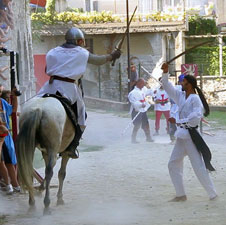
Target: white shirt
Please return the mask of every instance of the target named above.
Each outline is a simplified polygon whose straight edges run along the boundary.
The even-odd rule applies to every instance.
[[[169,97],[165,90],[158,88],[154,93],[154,101],[168,101],[167,103],[155,103],[154,108],[155,111],[168,111],[170,110],[170,106]]]
[[[52,75],[57,75],[61,77],[65,77],[70,78],[76,80],[78,79],[85,73],[87,65],[89,53],[87,50],[79,46],[77,46],[74,48],[66,48],[59,46],[53,49],[52,49],[47,53],[46,58],[46,63],[47,65],[46,70],[47,68],[46,73],[51,76]]]
[[[128,98],[131,104],[131,108],[130,112],[132,112],[133,109],[138,112],[140,111],[142,112],[146,112],[147,110],[150,106],[151,105],[147,102],[146,101],[145,97],[151,95],[152,97],[153,93],[153,90],[149,89],[146,87],[145,86],[141,89],[135,86],[133,90],[129,93]],[[143,105],[144,103],[146,106],[147,107],[142,107]]]
[[[168,80],[168,74],[163,74],[162,79],[162,81],[163,87],[168,94],[170,98],[172,98],[178,106],[178,115],[176,119],[176,123],[187,123],[189,126],[194,127],[198,126],[200,123],[201,119],[203,115],[203,106],[201,101],[198,95],[194,94],[190,94],[186,100],[186,95],[185,91],[181,91],[176,89]],[[175,136],[182,139],[186,139],[190,138],[190,136],[188,130],[183,128],[178,127]]]
[[[171,117],[172,117],[176,119],[177,117],[178,119],[178,109],[179,109],[176,103],[173,101],[173,104],[171,101],[170,116]],[[178,90],[182,91],[182,85],[175,85],[175,88]]]
[[[47,54],[46,59],[47,69],[46,73],[50,76],[55,75],[62,77],[66,77],[71,79],[78,80],[85,72],[87,65],[89,53],[86,49],[77,46],[74,48],[69,48],[57,47],[51,50]],[[77,101],[83,101],[81,94],[76,84],[57,80],[54,80],[52,84],[49,84],[49,81],[47,81],[37,94],[37,96],[42,96],[47,93],[54,94],[58,91],[65,97],[70,100],[73,105]]]

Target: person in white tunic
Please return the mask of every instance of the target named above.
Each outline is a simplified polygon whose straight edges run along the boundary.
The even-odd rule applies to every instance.
[[[135,119],[133,122],[134,125],[131,138],[131,142],[135,144],[135,143],[139,143],[136,139],[137,133],[141,126],[145,134],[147,143],[148,142],[152,142],[153,141],[151,137],[149,124],[147,115],[147,111],[150,106],[150,105],[146,100],[146,96],[151,96],[153,95],[153,91],[145,86],[146,83],[144,79],[140,78],[141,79],[138,79],[135,86],[133,90],[129,93],[128,98],[131,104],[131,107],[130,112],[132,117],[132,121],[135,117]],[[136,114],[140,113],[139,114],[139,115]]]
[[[183,160],[186,154],[189,158],[195,173],[198,179],[208,194],[210,200],[214,200],[217,196],[215,188],[207,170],[213,171],[215,170],[212,166],[210,162],[211,158],[211,154],[207,146],[198,132],[197,128],[203,115],[203,105],[205,109],[204,115],[207,116],[209,113],[209,108],[204,96],[201,90],[197,86],[197,82],[195,77],[190,75],[186,75],[183,80],[182,85],[184,91],[180,91],[175,88],[168,80],[168,64],[164,63],[162,67],[163,72],[162,79],[162,84],[164,88],[168,94],[175,102],[179,106],[178,115],[177,119],[172,118],[171,123],[176,123],[178,127],[175,135],[177,139],[172,153],[168,165],[169,173],[173,184],[175,188],[176,192],[176,197],[170,200],[174,202],[180,201],[184,201],[187,199],[183,183]],[[197,90],[198,96],[196,93]]]
[[[73,141],[66,150],[67,151],[73,153],[68,155],[72,158],[78,158],[76,152],[75,146],[79,144],[79,140],[84,130],[86,125],[85,121],[86,117],[85,107],[83,99],[83,94],[81,85],[81,79],[85,72],[86,71],[87,63],[90,63],[96,65],[101,65],[113,60],[115,60],[120,57],[121,53],[120,50],[114,50],[111,54],[98,56],[90,53],[89,51],[82,47],[84,45],[85,39],[83,33],[80,29],[73,27],[67,31],[65,37],[66,43],[51,50],[47,53],[46,58],[46,73],[50,76],[50,80],[46,82],[39,92],[37,96],[42,96],[46,94],[57,94],[62,96],[68,99],[71,103],[75,113],[78,118],[78,122],[79,126],[75,133],[76,133],[75,137]]]
[[[166,130],[168,134],[169,132],[169,124],[168,120],[170,116],[170,106],[171,106],[168,94],[166,92],[161,85],[160,87],[155,90],[153,99],[155,103],[154,107],[155,115],[155,131],[154,136],[159,135],[160,124],[160,120],[163,113],[164,114],[166,121]]]

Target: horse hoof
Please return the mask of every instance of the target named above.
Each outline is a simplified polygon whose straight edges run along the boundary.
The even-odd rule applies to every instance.
[[[62,205],[64,205],[64,200],[63,199],[59,199],[58,201],[57,199],[57,206]]]
[[[34,205],[30,205],[29,210],[28,208],[28,213],[32,213],[36,211],[36,206]]]
[[[48,208],[44,208],[43,214],[44,216],[47,215],[51,215],[51,210]]]

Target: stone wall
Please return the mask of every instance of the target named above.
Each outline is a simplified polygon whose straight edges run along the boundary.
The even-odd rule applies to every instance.
[[[205,96],[210,106],[226,106],[226,77],[221,78],[215,78],[211,77],[211,79],[207,77],[204,77],[203,80],[203,84],[202,89]],[[153,81],[153,79],[149,78],[148,83],[150,88],[155,88],[158,86],[159,86],[157,82]],[[175,77],[170,77],[170,80],[174,85],[175,81]],[[200,79],[198,77],[198,85],[201,89]]]
[[[34,68],[33,57],[32,42],[31,25],[29,11],[29,2],[22,0],[13,1],[14,21],[14,28],[12,32],[13,39],[10,48],[19,53],[19,74],[20,78],[19,79],[20,83],[19,87],[22,94],[20,98],[21,103],[25,102],[28,99],[35,95],[36,91],[36,80],[34,76]]]
[[[84,82],[84,88],[87,95],[95,97],[99,97],[99,79],[101,82],[101,94],[102,98],[116,100],[120,100],[119,85],[119,80],[120,72],[121,70],[122,94],[122,100],[126,101],[128,92],[127,87],[128,78],[127,71],[127,44],[125,39],[122,49],[122,55],[120,59],[116,61],[114,68],[110,63],[108,63],[99,67],[94,65],[89,64],[83,78]],[[139,34],[131,34],[130,43],[131,48],[130,49],[131,56],[138,69],[138,65],[141,64],[151,72],[156,63],[162,56],[162,33],[141,33]],[[93,40],[93,52],[98,55],[107,54],[111,52],[114,48],[114,47],[122,37],[121,35],[87,35],[87,39],[92,38]],[[34,55],[42,55],[47,53],[50,49],[62,44],[64,41],[64,36],[41,36],[41,40],[37,39],[33,41],[33,47]],[[141,70],[141,76],[147,79],[147,77]]]
[[[204,80],[203,85],[203,91],[210,105],[217,106],[226,106],[226,79],[224,78],[225,79]]]

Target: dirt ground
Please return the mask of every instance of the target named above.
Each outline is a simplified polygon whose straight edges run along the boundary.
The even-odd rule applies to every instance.
[[[21,225],[36,225],[40,224],[69,225],[164,225],[172,224],[177,225],[226,225],[226,164],[225,147],[226,129],[217,128],[215,123],[211,123],[211,127],[204,127],[205,131],[210,132],[215,136],[203,135],[213,153],[213,164],[218,171],[211,174],[219,196],[216,201],[209,201],[206,193],[198,181],[186,157],[184,165],[184,179],[188,200],[181,203],[172,203],[168,202],[175,194],[168,172],[167,164],[173,147],[165,130],[165,121],[162,119],[160,135],[154,137],[155,143],[147,143],[141,130],[138,136],[140,144],[130,144],[131,127],[122,137],[122,132],[131,119],[107,113],[89,111],[88,116],[87,128],[84,135],[80,149],[80,158],[76,160],[70,160],[67,169],[67,175],[64,188],[64,195],[65,205],[56,207],[56,188],[51,188],[51,215],[43,217],[43,195],[36,197],[36,211],[31,213],[28,210],[28,194],[15,194],[11,196],[7,196],[0,192],[0,215],[6,215],[0,224]],[[57,184],[57,176],[60,160],[58,160],[52,181],[53,186]],[[151,121],[151,131],[154,127],[154,121]],[[39,171],[42,175],[44,171],[42,167]]]

